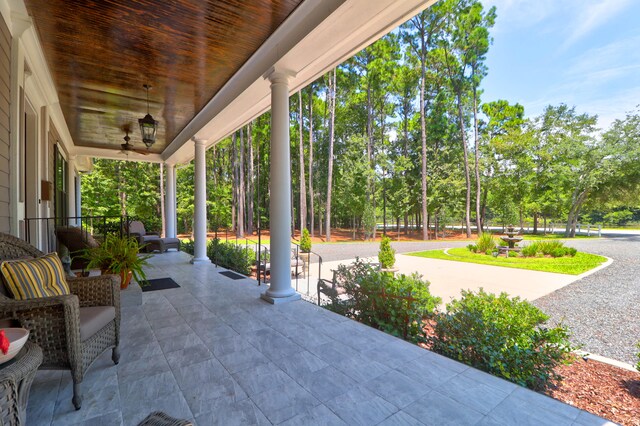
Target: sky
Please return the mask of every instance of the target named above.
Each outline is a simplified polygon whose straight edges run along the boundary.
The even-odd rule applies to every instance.
[[[539,115],[547,105],[565,104],[576,107],[578,113],[598,114],[598,126],[605,129],[616,119],[623,119],[628,112],[639,111],[640,97],[640,0],[483,0],[486,7],[497,6],[497,22],[491,33],[494,40],[487,56],[488,74],[482,82],[483,102],[504,99],[522,104],[528,117]]]

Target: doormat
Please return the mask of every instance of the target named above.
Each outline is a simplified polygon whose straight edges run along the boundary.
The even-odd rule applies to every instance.
[[[171,278],[161,278],[159,279],[155,279],[147,280],[144,284],[140,286],[143,292],[153,291],[174,288],[179,288],[180,286]]]
[[[237,280],[246,278],[246,277],[240,274],[230,271],[223,271],[219,273],[225,276],[234,280]]]

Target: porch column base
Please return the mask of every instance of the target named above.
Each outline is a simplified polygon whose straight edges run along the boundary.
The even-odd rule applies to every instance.
[[[211,263],[210,259],[209,258],[205,256],[206,257],[199,257],[197,258],[193,257],[190,261],[191,264],[198,264]]]
[[[268,295],[269,291],[268,290],[261,294],[260,298],[272,304],[279,304],[291,302],[301,300],[301,296],[298,292],[291,295],[287,296],[280,297]]]

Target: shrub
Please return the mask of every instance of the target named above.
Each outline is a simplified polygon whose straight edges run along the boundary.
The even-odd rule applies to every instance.
[[[498,296],[486,293],[482,289],[477,293],[463,291],[461,299],[450,302],[447,306],[447,312],[436,316],[435,337],[431,338],[435,351],[518,384],[540,391],[561,378],[552,370],[560,363],[565,362],[567,356],[573,349],[568,341],[568,329],[561,325],[551,328],[541,326],[548,320],[548,316],[531,304],[518,298],[509,298],[505,292]]]
[[[209,240],[207,247],[207,254],[211,261],[219,265],[237,272],[247,275],[251,272],[251,268],[255,262],[256,256],[253,249],[232,243],[228,242],[221,242],[220,239]]]
[[[477,253],[478,249],[477,245],[472,244],[468,244],[466,247],[468,250],[474,253]]]
[[[303,229],[300,241],[300,251],[304,253],[309,253],[311,250],[312,244],[309,232],[306,228],[304,229]]]
[[[496,241],[493,236],[489,233],[484,233],[479,236],[476,244],[477,252],[481,253],[485,253],[489,254],[496,246]]]
[[[508,257],[518,257],[518,253],[515,251],[512,250],[508,251]]]
[[[537,243],[532,243],[528,245],[523,246],[521,250],[521,254],[525,257],[535,257],[537,253],[537,247],[538,247]]]
[[[347,296],[347,300],[333,301],[331,309],[344,315],[391,334],[413,342],[422,342],[426,341],[423,325],[424,319],[432,315],[436,307],[442,299],[431,295],[428,289],[429,283],[416,274],[409,276],[402,274],[395,276],[377,271],[360,260],[356,260],[352,265],[341,265],[336,272],[335,277],[339,285],[343,286]]]
[[[563,242],[555,240],[550,241],[537,241],[523,247],[521,251],[522,255],[526,257],[533,257],[550,256],[555,258],[560,257],[569,256],[573,257],[577,252],[576,248],[565,247]]]
[[[382,268],[388,269],[393,267],[395,263],[395,250],[391,247],[390,242],[390,238],[386,236],[383,236],[380,243],[380,249],[378,254],[378,258]]]
[[[637,357],[638,361],[636,365],[636,368],[639,372],[640,370],[640,350],[637,354]],[[640,349],[640,343],[637,344],[638,349]]]
[[[191,255],[194,255],[194,241],[190,239],[186,240],[182,240],[181,243],[181,250]]]

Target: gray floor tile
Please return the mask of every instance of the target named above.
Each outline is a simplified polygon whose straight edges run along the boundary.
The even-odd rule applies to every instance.
[[[482,413],[487,414],[510,394],[496,387],[492,387],[463,375],[458,375],[440,385],[435,390]]]
[[[168,363],[173,370],[186,366],[204,361],[213,358],[213,356],[205,344],[202,343],[186,347],[180,350],[171,352],[165,355]]]
[[[535,392],[523,387],[518,386],[510,395],[515,399],[521,400],[531,406],[536,407],[541,410],[552,413],[575,420],[580,412],[577,408],[561,402],[545,395]]]
[[[264,415],[274,424],[278,424],[297,415],[309,413],[307,412],[321,403],[307,391],[298,384],[294,382],[288,382],[272,388],[267,392],[251,396],[251,398]]]
[[[209,342],[208,347],[216,357],[221,356],[232,353],[244,350],[248,348],[254,348],[243,336],[237,335],[232,337],[220,339]]]
[[[272,363],[263,364],[243,370],[237,373],[233,374],[233,376],[247,393],[251,396],[266,392],[279,385],[291,383],[295,383],[293,379],[283,372],[279,367]]]
[[[312,426],[344,426],[348,425],[324,405],[320,405],[310,409],[308,412],[299,414],[280,424],[286,426],[295,426],[299,425]]]
[[[161,396],[173,393],[179,393],[180,389],[174,376],[170,370],[156,375],[148,376],[135,380],[122,382],[119,386],[121,400],[154,400]]]
[[[160,340],[157,341],[162,351],[165,355],[172,352],[181,350],[187,347],[198,345],[204,343],[197,334],[192,332],[186,334],[175,336]]]
[[[364,383],[376,378],[391,370],[389,366],[370,360],[363,356],[357,356],[355,357],[347,357],[339,359],[332,363],[333,366],[347,375],[359,383]]]
[[[147,358],[118,364],[118,381],[121,383],[141,379],[145,377],[152,376],[168,371],[170,368],[163,354]]]
[[[383,398],[387,401],[392,403],[399,408],[403,408],[411,404],[416,400],[430,391],[430,388],[421,383],[414,380],[395,370],[392,370],[364,384],[367,388]]]
[[[405,364],[400,365],[395,369],[432,388],[436,388],[436,387],[460,374],[459,372],[451,369],[444,365],[433,362],[432,357],[426,356],[422,356]]]
[[[430,425],[446,425],[457,426],[474,425],[483,419],[484,415],[466,405],[456,401],[436,391],[432,391],[404,409],[403,411],[425,424]]]
[[[377,425],[380,426],[421,426],[425,424],[408,414],[402,411],[401,411],[394,414],[386,419],[382,422]]]
[[[572,425],[577,414],[572,418],[550,411],[544,409],[538,405],[533,404],[525,399],[514,396],[515,391],[490,412],[488,416],[491,419],[502,424],[517,424],[521,426],[531,426],[545,424],[557,426],[565,426]]]
[[[576,426],[614,426],[615,423],[607,420],[600,417],[584,411],[581,411],[578,415],[573,425]]]
[[[155,329],[154,328],[154,333],[157,339],[157,340],[161,340],[187,334],[192,333],[192,330],[188,324],[184,323],[185,324],[176,325]]]
[[[122,414],[119,410],[113,412],[94,417],[78,423],[76,423],[72,426],[119,426],[123,423]]]
[[[464,376],[469,377],[475,380],[493,388],[509,394],[519,388],[520,386],[501,378],[494,376],[483,371],[472,368],[470,368],[461,373]]]
[[[184,395],[190,407],[193,414],[197,417],[212,411],[213,407],[218,406],[220,398],[229,403],[233,403],[247,399],[248,397],[246,393],[232,377],[225,377],[218,380],[205,382],[194,386],[184,391]]]
[[[344,421],[350,425],[372,425],[380,422],[397,412],[397,408],[392,404],[362,386],[357,387],[342,395],[336,398],[329,400],[325,404]]]
[[[121,402],[117,385],[110,385],[99,388],[92,389],[92,391],[83,393],[82,408],[76,411],[71,401],[71,397],[59,399],[54,410],[53,425],[67,425],[81,422],[113,412],[120,410]]]
[[[175,394],[164,395],[153,400],[136,400],[136,399],[124,401],[122,410],[124,425],[128,425],[135,426],[152,412],[157,411],[162,411],[175,418],[182,419],[192,419],[193,416],[186,401],[181,393],[173,393]]]
[[[331,366],[329,366],[320,370],[309,372],[298,377],[296,381],[300,384],[313,395],[321,401],[324,402],[344,394],[357,387],[357,382],[347,376],[343,373]]]
[[[212,358],[205,361],[178,368],[173,370],[176,379],[181,389],[185,391],[197,385],[226,378],[230,375],[218,360]]]
[[[253,347],[249,347],[238,351],[217,356],[217,358],[226,369],[231,373],[235,373],[260,364],[269,363],[269,359]]]
[[[247,399],[240,401],[229,400],[222,398],[211,403],[211,411],[200,415],[196,417],[196,423],[200,426],[243,426],[262,425],[266,426],[271,424],[255,404],[251,400]]]

